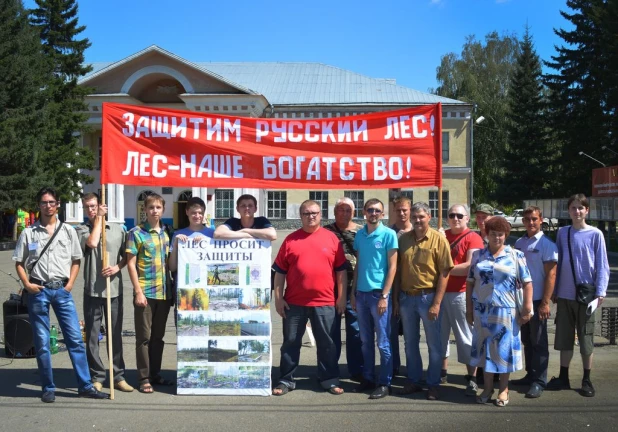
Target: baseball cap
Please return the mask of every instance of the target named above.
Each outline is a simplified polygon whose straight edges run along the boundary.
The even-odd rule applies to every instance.
[[[475,213],[484,213],[489,215],[493,215],[494,210],[493,207],[488,204],[482,203],[483,204],[479,204],[476,208]]]

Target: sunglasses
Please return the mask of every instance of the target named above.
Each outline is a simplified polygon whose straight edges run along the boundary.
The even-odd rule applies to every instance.
[[[456,218],[460,220],[464,218],[465,215],[460,213],[451,213],[447,216],[451,219],[455,219]]]
[[[370,214],[381,214],[382,212],[382,210],[373,208],[369,208],[365,211]]]

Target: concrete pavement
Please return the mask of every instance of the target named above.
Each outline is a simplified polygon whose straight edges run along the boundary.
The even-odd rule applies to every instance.
[[[538,400],[524,399],[526,389],[511,388],[511,405],[501,409],[489,404],[483,406],[475,404],[473,398],[463,396],[465,368],[452,360],[449,369],[449,384],[442,386],[440,401],[428,402],[423,393],[407,397],[393,396],[377,401],[368,400],[367,395],[352,393],[355,384],[345,378],[342,383],[346,393],[340,396],[333,396],[322,391],[315,380],[315,350],[307,342],[302,348],[297,389],[283,397],[247,397],[175,396],[175,388],[156,387],[156,393],[151,395],[116,392],[115,401],[92,401],[77,398],[74,374],[66,351],[53,356],[57,396],[55,404],[45,404],[40,401],[40,387],[35,359],[9,359],[0,352],[0,431],[40,430],[89,431],[210,431],[325,430],[334,429],[346,431],[431,430],[474,430],[497,429],[505,431],[518,431],[535,428],[548,428],[552,430],[573,431],[589,428],[596,431],[615,430],[618,423],[618,347],[608,345],[606,340],[598,337],[592,379],[597,391],[596,398],[583,398],[575,391],[547,392]],[[128,335],[124,337],[124,355],[127,368],[127,380],[135,386],[135,370],[134,327],[130,290],[126,290],[124,329]],[[176,358],[176,340],[174,324],[171,318],[167,326],[163,373],[166,378],[175,378]],[[273,380],[278,376],[279,350],[281,343],[281,321],[272,307],[271,312],[273,323]],[[618,306],[618,258],[611,258],[612,274],[607,305]],[[5,301],[11,292],[17,292],[17,284],[4,274],[0,272],[0,300]],[[578,389],[581,378],[581,360],[576,352],[571,369],[571,384]],[[10,251],[0,251],[0,270],[15,273]],[[550,376],[559,373],[558,352],[550,349]],[[74,289],[76,303],[81,313],[83,283],[81,274]],[[347,377],[345,349],[340,362],[342,377]],[[395,389],[403,386],[405,378],[397,377],[393,383]],[[426,347],[422,342],[421,348],[425,365],[428,357]],[[124,277],[126,287],[130,286],[126,271]],[[456,359],[454,344],[450,358]],[[516,379],[524,374],[520,372],[512,375]],[[278,250],[279,240],[273,247]],[[52,316],[52,324],[58,321]]]

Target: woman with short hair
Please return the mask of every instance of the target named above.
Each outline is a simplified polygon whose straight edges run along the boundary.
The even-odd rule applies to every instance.
[[[477,398],[477,403],[485,404],[490,400],[494,392],[493,385],[493,374],[500,374],[498,397],[493,401],[497,407],[505,407],[509,402],[508,384],[510,373],[523,368],[520,332],[520,325],[526,323],[532,317],[532,280],[523,253],[505,244],[510,232],[510,224],[502,217],[493,217],[485,223],[485,229],[488,236],[488,243],[487,247],[474,253],[466,285],[466,319],[473,328],[473,335],[471,357],[471,365],[484,368],[484,391]],[[517,290],[523,289],[523,307],[518,311]]]

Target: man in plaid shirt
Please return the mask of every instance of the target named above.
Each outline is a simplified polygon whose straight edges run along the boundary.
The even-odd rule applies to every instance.
[[[145,207],[147,218],[146,222],[135,227],[129,231],[126,245],[127,265],[134,292],[134,309],[136,336],[136,358],[139,386],[139,391],[143,393],[153,393],[152,384],[169,385],[175,384],[160,376],[164,343],[163,339],[169,312],[172,304],[171,291],[166,290],[167,282],[166,278],[167,260],[169,252],[170,238],[161,219],[165,206],[165,200],[157,194],[151,194],[146,198]]]

